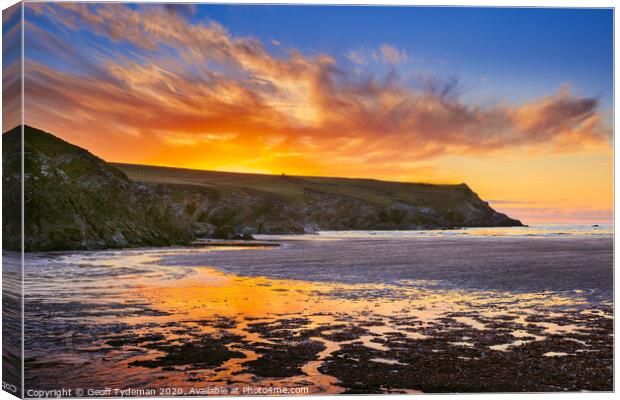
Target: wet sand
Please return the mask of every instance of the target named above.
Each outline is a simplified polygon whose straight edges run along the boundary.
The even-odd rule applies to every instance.
[[[183,395],[204,394],[206,388],[234,390],[292,387],[308,390],[300,393],[382,393],[612,390],[613,325],[611,239],[432,239],[417,240],[288,241],[277,247],[246,247],[155,249],[29,255],[26,282],[26,389],[54,389],[68,386],[88,388],[151,389],[179,388]]]
[[[556,291],[585,291],[591,293],[594,299],[611,299],[613,288],[613,238],[587,238],[571,237],[567,238],[463,238],[391,239],[293,240],[285,242],[275,251],[257,253],[252,251],[233,254],[226,252],[214,252],[205,257],[189,253],[168,257],[161,262],[173,265],[199,266],[207,264],[231,273],[248,276],[265,276],[284,279],[300,279],[312,281],[355,283],[397,283],[403,280],[435,280],[441,287],[523,292]]]

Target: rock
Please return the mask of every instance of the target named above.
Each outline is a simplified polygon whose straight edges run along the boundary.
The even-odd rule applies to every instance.
[[[25,251],[93,249],[141,246],[157,246],[190,243],[193,237],[188,219],[169,198],[169,192],[158,193],[152,186],[133,182],[121,171],[83,149],[68,143],[50,134],[25,125],[24,171]],[[19,250],[21,212],[8,212],[17,208],[15,203],[20,201],[19,194],[21,190],[20,169],[21,130],[19,126],[3,135],[3,164],[4,174],[3,185],[4,201],[9,201],[4,205],[3,244],[5,249]]]
[[[227,173],[121,164],[114,164],[136,180],[141,180],[152,185],[164,185],[173,193],[180,209],[194,209],[199,210],[185,216],[191,219],[194,231],[213,238],[232,239],[246,232],[253,234],[308,234],[323,230],[395,230],[450,229],[470,227],[522,226],[521,222],[495,211],[466,185],[438,185],[388,182],[360,179],[297,177],[287,176]],[[175,178],[183,184],[168,183]]]
[[[40,130],[26,126],[24,155],[25,233],[25,250],[30,251],[58,250],[187,244],[196,236],[224,239],[251,240],[255,234],[294,234],[313,233],[323,230],[388,230],[447,229],[467,227],[522,226],[521,222],[494,210],[465,184],[453,185],[436,185],[420,183],[387,182],[369,179],[306,177],[230,173],[107,163],[87,151]],[[3,135],[3,243],[6,249],[18,250],[21,244],[21,129],[16,128]]]

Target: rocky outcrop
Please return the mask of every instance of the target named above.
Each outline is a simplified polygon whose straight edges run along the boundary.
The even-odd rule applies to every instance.
[[[120,164],[114,164],[132,178],[171,190],[175,200],[192,224],[192,229],[196,235],[229,238],[255,234],[291,234],[310,233],[321,230],[398,230],[476,227],[521,226],[521,222],[494,210],[465,184],[455,185],[440,185],[388,182],[374,180],[239,174]]]
[[[121,171],[83,149],[68,143],[48,133],[26,126],[24,130],[24,210],[25,214],[24,245],[26,251],[73,249],[93,249],[138,246],[157,246],[188,243],[193,238],[188,221],[184,219],[184,215],[170,199],[170,195],[164,191],[158,192],[148,185],[133,182]],[[19,200],[21,173],[21,134],[19,126],[3,135],[3,190],[5,198],[10,200],[7,205],[15,210],[15,202]],[[3,237],[4,249],[19,249],[19,239],[20,213],[4,211]]]
[[[237,196],[218,196],[209,190],[196,187],[176,187],[169,185],[170,190],[176,193],[187,216],[192,222],[195,233],[199,235],[229,238],[245,234],[292,234],[311,233],[322,230],[402,230],[471,227],[521,226],[520,222],[495,211],[486,203],[482,201],[466,186],[453,188],[455,192],[461,192],[462,200],[459,205],[446,210],[394,201],[389,204],[377,204],[352,197],[307,190],[302,200],[256,191]]]
[[[380,230],[507,226],[521,226],[520,222],[495,211],[466,185],[437,185],[357,179],[241,174],[107,163],[85,150],[64,141],[48,133],[26,126],[24,154],[24,239],[25,251],[77,249],[92,249],[139,246],[159,246],[189,243],[194,237],[247,238],[254,234],[291,234],[310,233],[322,230]],[[21,133],[19,127],[3,134],[3,245],[5,249],[18,250],[21,242]]]

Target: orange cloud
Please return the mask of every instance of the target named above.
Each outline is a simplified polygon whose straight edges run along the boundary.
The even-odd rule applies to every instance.
[[[332,56],[325,54],[308,55],[290,48],[284,57],[275,57],[255,38],[234,36],[218,23],[191,24],[185,17],[192,9],[171,9],[153,5],[130,9],[121,4],[92,5],[80,3],[28,4],[40,13],[48,13],[70,30],[86,29],[115,42],[130,43],[146,52],[140,60],[130,59],[120,53],[106,58],[91,68],[92,74],[80,74],[57,70],[28,60],[26,64],[26,123],[68,135],[113,160],[127,160],[127,143],[142,143],[143,159],[155,163],[174,164],[173,156],[184,166],[218,168],[235,164],[244,168],[326,173],[335,165],[355,173],[380,168],[402,174],[406,171],[429,171],[428,160],[447,154],[482,154],[520,148],[544,152],[566,152],[609,148],[610,129],[603,124],[597,99],[573,95],[566,84],[558,92],[524,104],[500,103],[485,107],[464,102],[459,95],[457,80],[441,84],[430,80],[422,89],[411,87],[393,70],[384,78],[357,74],[338,64]],[[385,44],[378,51],[387,63],[394,64],[407,60],[406,52]],[[27,26],[27,40],[34,44],[50,34]],[[363,53],[350,52],[348,57],[357,65],[365,61]],[[192,145],[194,153],[204,151],[206,162],[187,156]],[[51,48],[60,57],[70,54],[71,50],[58,46]],[[178,58],[163,49],[177,49]]]
[[[564,223],[568,222],[576,224],[585,223],[602,223],[607,224],[613,222],[613,209],[568,208],[565,209],[556,207],[517,207],[513,208],[500,205],[496,207],[493,203],[492,205],[497,209],[510,215],[514,218],[521,218],[530,224],[559,223]]]
[[[2,35],[3,63],[2,79],[3,123],[3,132],[12,128],[21,123],[21,88],[22,80],[20,56],[21,52],[21,32],[22,24],[17,14],[21,12],[21,2],[3,10],[2,14],[3,24],[3,28],[7,31]]]

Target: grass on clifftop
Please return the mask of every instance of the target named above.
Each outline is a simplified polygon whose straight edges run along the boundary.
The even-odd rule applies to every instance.
[[[477,197],[466,184],[452,185],[439,185],[435,184],[394,182],[366,179],[323,177],[312,177],[222,172],[115,163],[114,165],[128,175],[132,180],[153,183],[201,186],[222,191],[257,190],[295,198],[302,197],[306,191],[310,191],[341,195],[359,199],[378,205],[386,205],[395,201],[417,206],[427,206],[437,208],[450,207],[458,204],[465,198]]]

